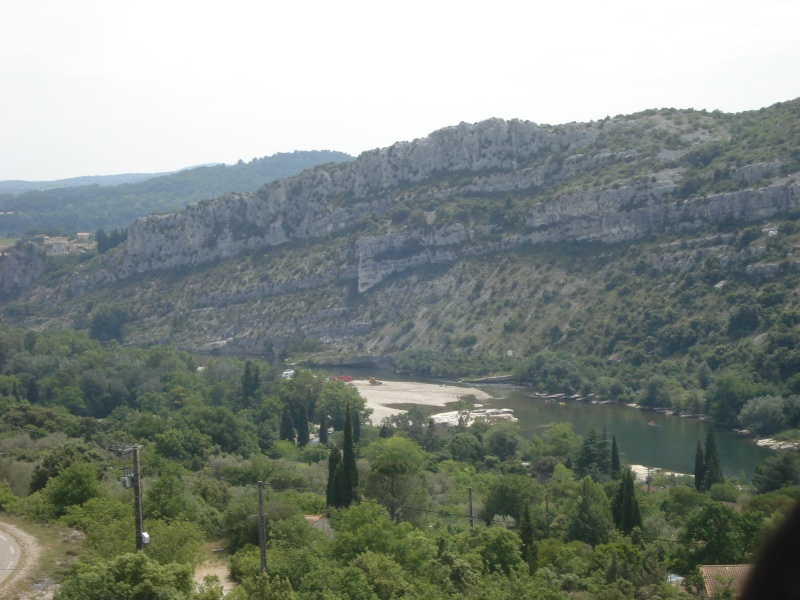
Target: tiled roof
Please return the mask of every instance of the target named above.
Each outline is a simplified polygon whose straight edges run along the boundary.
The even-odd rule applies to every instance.
[[[738,596],[743,587],[751,568],[749,564],[741,565],[704,565],[699,567],[702,576],[704,581],[705,592],[707,596],[711,596],[714,591],[730,589]]]

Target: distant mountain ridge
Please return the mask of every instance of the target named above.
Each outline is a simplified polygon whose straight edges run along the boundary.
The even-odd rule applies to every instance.
[[[252,194],[233,194],[189,207],[185,211],[137,220],[130,226],[122,260],[110,275],[114,280],[153,270],[200,265],[250,250],[359,231],[347,271],[356,274],[359,290],[364,292],[393,274],[424,265],[453,262],[465,252],[480,256],[528,243],[576,241],[616,242],[640,237],[653,230],[696,229],[730,217],[746,221],[765,218],[800,207],[800,196],[796,182],[780,177],[796,173],[800,166],[789,154],[753,164],[731,165],[716,173],[722,184],[699,196],[686,182],[692,169],[680,166],[681,156],[700,163],[728,133],[722,117],[694,112],[699,120],[678,134],[671,114],[654,113],[596,123],[543,127],[527,121],[495,119],[441,129],[420,140],[362,153],[355,161],[311,169],[294,177],[271,182]],[[505,198],[494,216],[463,213],[466,197]],[[566,183],[625,168],[634,176],[616,177],[610,185]],[[631,140],[627,147],[609,148],[609,140],[622,137]],[[424,212],[424,219],[398,219],[398,210],[407,217],[415,210]],[[376,218],[385,222],[371,232],[362,229]],[[668,146],[657,142],[665,135],[673,136]],[[752,182],[764,183],[750,190]],[[506,209],[514,218],[501,214]]]
[[[0,180],[0,194],[18,194],[30,191],[37,191],[96,185],[100,187],[121,185],[128,183],[134,183],[173,173],[174,172],[160,172],[156,173],[130,173],[99,176],[83,176],[54,180],[37,180],[33,181],[23,180]]]
[[[253,159],[249,162],[240,161],[233,165],[222,164],[192,167],[165,174],[136,174],[80,177],[49,182],[0,182],[0,234],[21,234],[28,230],[74,232],[124,227],[138,217],[176,210],[196,201],[217,197],[228,192],[252,192],[269,181],[283,177],[290,177],[319,164],[344,162],[354,158],[342,152],[324,150],[320,151],[297,151]],[[29,188],[12,193],[16,186]]]

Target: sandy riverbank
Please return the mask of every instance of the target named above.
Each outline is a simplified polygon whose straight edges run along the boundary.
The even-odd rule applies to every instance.
[[[392,405],[405,404],[416,404],[428,406],[443,407],[460,399],[471,396],[479,402],[490,398],[489,394],[475,388],[469,388],[452,385],[423,383],[402,381],[383,381],[381,385],[372,385],[366,380],[354,380],[352,383],[366,401],[367,407],[374,409],[371,418],[372,422],[377,425],[386,417],[405,412],[401,409],[393,408]]]
[[[668,476],[673,476],[680,477],[689,475],[687,474],[668,471],[655,467],[649,467],[642,465],[628,465],[631,469],[635,477],[638,482],[645,482],[649,471],[650,476],[655,476],[656,474]]]

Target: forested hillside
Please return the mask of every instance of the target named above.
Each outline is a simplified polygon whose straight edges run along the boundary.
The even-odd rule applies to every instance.
[[[99,257],[50,257],[45,273],[31,285],[6,297],[2,316],[8,323],[89,329],[95,337],[145,345],[164,341],[198,353],[245,352],[277,360],[395,365],[399,370],[428,376],[463,377],[505,373],[548,392],[595,394],[602,399],[710,416],[719,424],[767,434],[797,427],[800,268],[798,259],[800,200],[796,178],[800,165],[800,100],[738,115],[674,110],[648,111],[593,123],[550,126],[496,120],[444,129],[424,139],[366,153],[350,163],[318,167],[250,194],[232,194],[171,214],[136,221],[125,243]]]
[[[62,552],[57,562],[37,568],[36,588],[59,586],[54,599],[163,598],[215,600],[223,596],[218,582],[209,581],[196,590],[190,574],[206,548],[222,548],[239,587],[225,596],[231,600],[266,598],[545,598],[556,600],[599,598],[692,598],[687,590],[667,584],[668,572],[684,574],[689,587],[702,585],[696,565],[747,563],[764,532],[781,519],[797,492],[800,464],[795,453],[777,454],[758,468],[751,485],[722,478],[712,433],[699,443],[701,480],[658,475],[646,484],[632,480],[613,432],[593,429],[583,439],[566,423],[554,423],[527,439],[516,434],[513,425],[490,425],[485,420],[438,431],[418,409],[374,427],[359,393],[341,381],[326,381],[300,369],[291,380],[264,361],[217,357],[202,361],[168,346],[140,348],[100,343],[74,331],[3,329],[0,337],[0,514],[49,525]],[[142,553],[135,554],[134,490],[121,484],[120,477],[131,472],[130,447],[140,446],[143,524],[151,539]],[[258,481],[266,482],[266,575],[260,574]],[[305,515],[328,515],[332,536],[312,526]],[[719,502],[741,502],[742,513]]]
[[[89,184],[64,186],[42,185],[42,189],[28,190],[18,194],[0,193],[0,231],[5,235],[21,235],[29,231],[56,233],[92,232],[101,228],[108,230],[126,226],[137,217],[178,210],[191,203],[217,197],[228,192],[247,192],[254,191],[269,181],[290,176],[317,165],[352,160],[351,156],[340,152],[328,151],[298,151],[291,153],[281,153],[231,165],[204,166],[162,175],[146,177],[146,180],[114,185]]]
[[[691,598],[702,585],[698,565],[749,563],[765,534],[779,525],[799,492],[800,454],[777,451],[751,473],[727,479],[712,429],[697,445],[694,476],[660,475],[636,482],[624,463],[625,441],[602,426],[580,437],[567,422],[552,423],[523,438],[514,426],[462,419],[455,427],[437,427],[419,407],[376,424],[357,389],[298,368],[293,378],[280,377],[286,363],[381,364],[424,377],[507,376],[542,391],[573,393],[665,411],[708,415],[716,427],[742,427],[788,440],[800,438],[800,259],[800,193],[800,100],[738,115],[669,109],[611,118],[595,123],[548,126],[500,119],[442,129],[427,138],[365,153],[352,162],[317,167],[246,193],[233,193],[137,221],[103,254],[49,256],[34,242],[21,242],[2,257],[0,367],[0,510],[21,522],[46,524],[64,557],[43,566],[34,584],[55,590],[55,600],[159,597],[218,600],[223,592],[217,580],[194,586],[191,571],[212,549],[220,549],[238,586],[227,599],[545,598],[554,600]],[[133,493],[119,481],[131,471],[130,447],[140,447],[143,520],[151,542],[137,554]],[[259,533],[259,482],[265,482],[264,556]],[[669,573],[685,576],[685,587],[667,584]]]

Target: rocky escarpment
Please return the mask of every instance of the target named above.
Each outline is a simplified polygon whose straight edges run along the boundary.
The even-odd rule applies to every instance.
[[[491,227],[469,230],[463,227],[446,227],[434,232],[412,231],[378,237],[361,238],[358,242],[358,273],[359,291],[365,291],[392,275],[421,265],[451,262],[460,256],[488,254],[517,246],[521,244],[566,241],[586,241],[617,242],[634,239],[653,231],[671,231],[697,228],[729,218],[747,221],[764,219],[789,210],[800,208],[800,185],[772,186],[756,190],[747,190],[664,204],[663,200],[671,187],[660,184],[643,188],[624,188],[603,192],[595,192],[561,198],[534,206],[529,211],[526,224],[531,231],[497,236]],[[633,209],[628,208],[639,203],[646,205]]]
[[[393,274],[425,265],[451,262],[464,255],[483,255],[523,244],[571,240],[616,242],[633,239],[654,230],[696,228],[727,218],[759,220],[798,207],[797,185],[792,183],[682,200],[673,197],[682,175],[679,167],[664,165],[658,170],[615,181],[614,185],[565,187],[561,194],[539,192],[562,182],[590,178],[606,169],[621,171],[641,157],[643,150],[618,144],[612,149],[596,143],[602,127],[586,125],[544,127],[528,122],[495,119],[471,125],[462,124],[435,132],[428,137],[364,153],[355,161],[315,168],[297,176],[268,184],[253,194],[234,194],[188,207],[184,212],[139,219],[130,226],[126,245],[104,257],[105,268],[73,279],[72,292],[77,294],[91,287],[149,271],[200,265],[255,250],[358,231],[340,265],[320,280],[356,277],[359,291],[365,292]],[[513,227],[474,215],[454,219],[441,204],[458,204],[465,198],[499,198],[511,203],[510,197],[524,197],[525,209]],[[780,160],[730,168],[729,179],[755,184],[782,171]],[[393,224],[393,211],[401,204],[424,207],[424,219]],[[293,287],[293,282],[263,282],[266,295]],[[300,289],[316,286],[317,278],[296,282]],[[606,130],[628,126],[633,121],[604,124]],[[674,157],[691,150],[691,138],[684,148],[670,151]]]
[[[254,194],[232,194],[214,201],[190,206],[182,213],[156,216],[137,220],[128,228],[128,239],[121,264],[115,266],[115,280],[139,272],[199,264],[231,256],[243,250],[279,245],[291,240],[317,238],[347,230],[366,217],[385,214],[393,205],[400,188],[429,180],[438,174],[469,173],[475,176],[467,190],[489,192],[523,188],[541,184],[557,170],[545,160],[553,151],[572,152],[591,143],[596,135],[579,126],[565,126],[550,130],[529,122],[494,119],[473,125],[464,124],[441,130],[422,140],[398,143],[388,148],[366,152],[353,162],[316,168],[298,176],[269,184]],[[571,173],[579,161],[573,160],[563,172]],[[595,161],[584,161],[588,169]]]
[[[45,252],[39,245],[29,242],[5,250],[0,256],[0,291],[4,294],[10,294],[30,286],[42,276],[45,270],[46,262]]]

